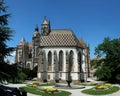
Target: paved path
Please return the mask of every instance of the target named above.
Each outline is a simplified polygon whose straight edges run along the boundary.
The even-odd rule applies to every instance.
[[[82,90],[91,88],[91,87],[87,86],[87,88],[84,88],[84,89],[65,90],[65,91],[71,92],[72,94],[71,96],[93,96],[93,95],[88,95],[81,92]],[[116,92],[112,94],[109,94],[109,95],[100,95],[100,96],[120,96],[120,91]],[[99,95],[96,95],[96,96],[99,96]],[[94,96],[95,96],[95,95]]]
[[[86,86],[85,88],[81,89],[59,89],[62,90],[67,91],[72,93],[71,96],[94,96],[92,95],[88,95],[81,92],[82,90],[91,88],[91,86]],[[9,84],[5,86],[15,87],[20,88],[18,87],[26,86],[26,84]],[[102,96],[120,96],[120,91],[117,92],[112,94],[106,95],[99,95]],[[39,96],[41,95],[36,95],[28,93],[27,92],[27,96]],[[119,87],[120,87],[120,86],[119,85]],[[97,94],[97,96],[98,96],[98,95]]]
[[[25,84],[9,84],[5,86],[14,87],[18,87],[16,88],[22,87],[27,85]],[[27,93],[27,96],[39,96],[41,95],[36,95],[29,93]]]

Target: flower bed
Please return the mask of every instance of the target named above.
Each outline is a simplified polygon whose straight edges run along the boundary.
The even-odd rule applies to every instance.
[[[82,90],[82,93],[85,93],[91,95],[102,95],[111,94],[115,92],[119,91],[120,88],[117,86],[112,86],[112,85],[107,88],[103,89],[103,86],[101,85],[102,86],[97,89],[94,88],[96,87],[93,88]]]
[[[52,93],[57,92],[59,91],[55,88],[43,88],[45,87],[39,89],[42,91]]]
[[[98,85],[94,88],[97,90],[103,90],[108,88],[112,86],[112,84],[106,83],[108,84]]]
[[[42,87],[41,88],[37,87],[32,87],[27,86],[19,88],[26,91],[26,92],[38,95],[45,96],[70,96],[71,94],[72,93],[65,91],[61,91],[60,89],[60,91],[54,88],[50,88]]]
[[[38,82],[34,82],[30,84],[27,85],[30,87],[36,87],[41,84]]]

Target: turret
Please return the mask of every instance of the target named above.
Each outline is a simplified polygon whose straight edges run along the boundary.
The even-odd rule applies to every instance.
[[[45,16],[42,24],[41,25],[41,35],[47,36],[50,32],[51,31],[50,26],[50,21],[48,22],[46,18],[46,16]]]
[[[32,61],[32,68],[36,67],[34,66],[37,65],[38,59],[38,55],[37,57],[38,51],[37,51],[40,41],[39,43],[40,37],[40,35],[38,25],[36,25],[35,29],[32,40],[32,46],[33,44],[32,53],[32,58],[33,56]]]
[[[36,25],[35,31],[33,35],[33,37],[37,37],[40,36],[39,31],[38,25]]]

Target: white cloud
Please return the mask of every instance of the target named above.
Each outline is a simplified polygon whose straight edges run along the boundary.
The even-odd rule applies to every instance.
[[[15,59],[15,57],[16,51],[14,51],[10,53],[11,55],[12,56],[8,56],[4,59],[6,60],[9,60],[11,62],[9,63],[14,63]]]

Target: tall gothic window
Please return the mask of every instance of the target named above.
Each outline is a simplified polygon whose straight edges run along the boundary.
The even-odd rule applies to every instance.
[[[28,56],[29,59],[33,58],[32,57],[32,53],[30,52]]]
[[[80,69],[78,69],[80,73],[80,76],[79,77],[81,82],[84,82],[84,74],[82,68],[82,55],[79,51],[78,56],[78,61],[79,67],[78,68]]]
[[[70,67],[69,71],[74,71],[74,70],[73,63],[74,65],[73,59],[73,55],[74,55],[73,51],[70,51],[69,58],[69,69]]]
[[[49,51],[48,56],[48,70],[51,70],[52,59],[52,55],[51,51]]]
[[[63,67],[63,51],[60,51],[59,54],[59,71],[62,71]]]
[[[79,67],[78,68],[80,69],[78,69],[80,73],[82,71],[81,60],[82,60],[81,57],[81,53],[79,51],[78,56],[78,61]]]

